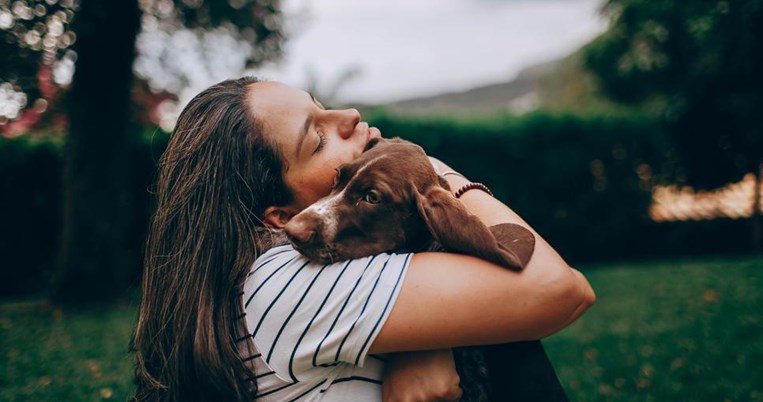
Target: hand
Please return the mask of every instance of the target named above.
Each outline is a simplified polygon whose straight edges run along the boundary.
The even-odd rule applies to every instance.
[[[434,169],[437,174],[442,174],[440,173],[450,170],[454,170],[439,159],[429,156],[428,157]]]
[[[444,176],[441,174],[448,171],[455,172],[452,168],[436,158],[428,156],[429,160],[437,174],[445,178],[448,183],[452,192],[459,188],[463,185],[470,181],[460,174],[451,174]]]
[[[445,402],[459,401],[463,392],[459,386],[460,379],[457,373],[451,348],[433,351],[405,352],[391,354],[387,363],[383,383],[383,401],[388,402],[428,402],[432,401]]]

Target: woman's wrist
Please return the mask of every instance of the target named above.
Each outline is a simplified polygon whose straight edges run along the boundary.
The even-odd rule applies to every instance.
[[[428,158],[434,169],[437,174],[439,175],[443,172],[453,169],[449,167],[449,166],[440,160],[434,157],[430,156],[428,156]]]
[[[447,165],[438,159],[437,158],[429,157],[431,163],[436,173],[445,179],[449,184],[451,193],[457,198],[460,198],[472,190],[482,192],[491,197],[494,195],[488,187],[481,183],[476,183],[467,178],[466,176]]]
[[[454,193],[460,188],[467,184],[472,183],[469,179],[459,173],[460,174],[448,174],[443,176],[449,184],[451,193]],[[453,172],[455,171],[450,171]]]
[[[488,186],[482,183],[474,182],[457,172],[453,171],[449,171],[442,175],[449,183],[451,192],[455,197],[459,199],[469,192],[472,191],[479,191],[490,197],[494,197],[493,193]],[[459,177],[462,180],[450,180],[447,176],[452,175]]]
[[[483,192],[487,194],[492,197],[494,197],[494,194],[492,192],[485,184],[477,182],[472,182],[462,186],[455,191],[454,194],[455,197],[458,198],[462,197],[465,193],[471,190],[478,190]]]

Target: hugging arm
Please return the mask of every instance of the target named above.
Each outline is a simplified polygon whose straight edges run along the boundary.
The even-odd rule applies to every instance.
[[[487,226],[503,223],[515,223],[528,228],[536,238],[535,250],[528,264],[522,272],[511,271],[497,265],[472,256],[444,253],[420,253],[412,258],[401,292],[389,317],[371,347],[370,353],[450,348],[457,346],[502,343],[543,338],[570,324],[595,301],[593,290],[581,274],[568,266],[553,248],[511,209],[496,199],[478,190],[471,190],[460,198],[466,208]],[[452,188],[458,188],[469,181],[454,175],[447,176]]]

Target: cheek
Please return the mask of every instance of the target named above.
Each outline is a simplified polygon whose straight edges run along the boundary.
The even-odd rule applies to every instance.
[[[334,168],[323,170],[319,176],[315,180],[314,187],[319,195],[319,199],[329,194],[333,185],[336,172]]]
[[[301,204],[305,206],[309,205],[329,194],[334,181],[335,169],[328,165],[318,166],[298,172],[295,172],[291,177],[292,188]]]
[[[315,183],[323,187],[327,195],[333,185],[336,175],[336,171],[341,165],[349,163],[353,161],[352,155],[344,153],[336,153],[329,157],[328,157],[317,163],[313,170]]]
[[[342,141],[337,140],[334,147],[330,151],[330,155],[326,156],[337,166],[346,163],[352,162],[362,154],[362,147],[359,147],[351,141],[342,140]]]
[[[290,183],[294,183],[292,187],[298,197],[305,206],[309,205],[329,194],[333,185],[336,174],[336,169],[343,164],[352,162],[355,155],[348,149],[338,149],[322,158],[316,158],[298,171],[292,171],[287,179]]]

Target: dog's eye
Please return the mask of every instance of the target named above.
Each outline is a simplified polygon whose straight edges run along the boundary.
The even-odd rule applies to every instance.
[[[379,193],[375,190],[370,190],[363,196],[363,201],[367,202],[371,204],[377,204],[381,202],[381,197]]]

